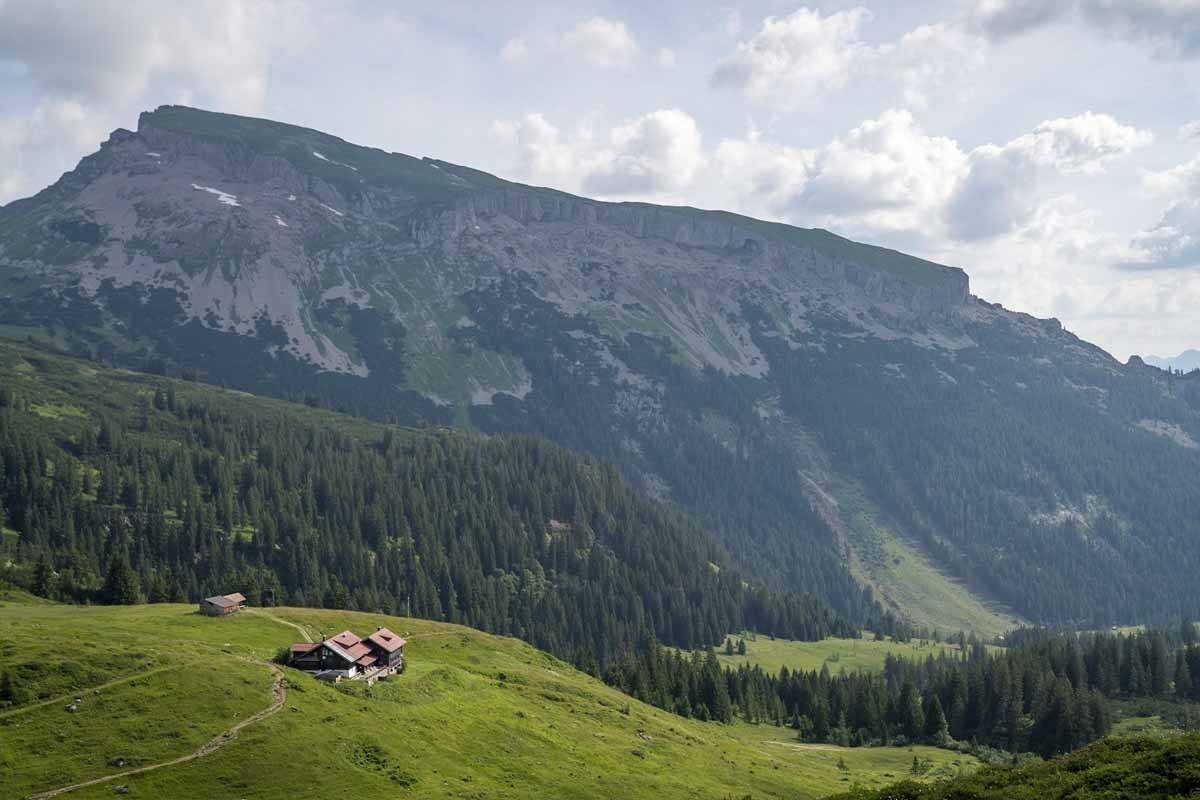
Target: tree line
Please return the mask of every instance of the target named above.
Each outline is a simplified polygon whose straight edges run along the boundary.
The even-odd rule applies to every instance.
[[[755,665],[721,668],[714,649],[688,654],[650,642],[640,653],[625,652],[602,673],[606,682],[643,701],[687,717],[729,722],[735,719],[793,727],[800,740],[850,746],[926,743],[944,747],[962,743],[1015,753],[1032,752],[1045,757],[1071,751],[1110,732],[1109,698],[1154,698],[1200,701],[1200,672],[1200,646],[1195,637],[1195,626],[1187,623],[1178,637],[1159,630],[1128,635],[1059,633],[1022,637],[1018,645],[995,651],[976,641],[919,661],[888,655],[881,673],[847,672],[832,675],[826,663],[820,670],[767,672]]]
[[[0,539],[9,566],[0,575],[43,596],[75,602],[193,601],[211,594],[240,591],[254,603],[374,610],[450,621],[521,638],[566,658],[582,648],[602,665],[623,648],[651,636],[683,648],[703,647],[730,630],[748,626],[798,640],[847,634],[853,627],[811,594],[768,590],[735,569],[723,549],[687,516],[632,491],[613,467],[529,436],[484,438],[446,432],[375,427],[306,409],[244,401],[201,386],[111,382],[103,400],[81,386],[68,399],[83,409],[59,415],[30,389],[0,394],[0,521],[8,531]]]

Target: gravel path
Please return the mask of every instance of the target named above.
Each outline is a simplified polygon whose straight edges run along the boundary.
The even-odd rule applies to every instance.
[[[29,796],[28,800],[41,800],[54,797],[83,788],[93,786],[171,766],[186,763],[208,755],[223,747],[233,741],[241,730],[272,715],[281,709],[286,700],[286,679],[281,669],[276,665],[268,662],[255,660],[254,663],[262,664],[270,668],[274,677],[272,685],[272,702],[267,708],[239,722],[193,752],[170,760],[116,773],[87,781],[58,788]]]

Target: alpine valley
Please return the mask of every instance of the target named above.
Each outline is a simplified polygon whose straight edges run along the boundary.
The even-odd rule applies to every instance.
[[[450,426],[490,434],[530,433],[616,465],[627,482],[699,522],[736,569],[773,591],[814,594],[850,623],[879,629],[900,624],[993,634],[1024,622],[1091,626],[1151,622],[1200,614],[1200,394],[1197,377],[1168,375],[1135,359],[1124,365],[1051,321],[1013,312],[972,295],[965,271],[812,230],[693,208],[602,202],[506,181],[467,167],[361,147],[320,132],[262,120],[168,105],[141,116],[137,131],[121,130],[48,189],[0,208],[0,328],[5,336],[112,366],[192,379],[408,426]]]

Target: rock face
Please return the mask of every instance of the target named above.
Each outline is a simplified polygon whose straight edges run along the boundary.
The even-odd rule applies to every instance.
[[[1139,479],[1161,487],[1192,451],[1176,442],[1200,439],[1195,407],[1133,365],[1124,367],[1049,321],[1009,312],[971,296],[966,272],[836,236],[713,211],[597,201],[513,183],[461,166],[356,146],[313,130],[178,107],[143,114],[136,132],[117,130],[98,151],[37,196],[0,208],[0,313],[8,333],[28,334],[80,354],[148,370],[195,370],[203,379],[335,405],[385,419],[468,425],[490,432],[535,432],[616,461],[648,490],[703,516],[735,553],[774,580],[815,590],[861,620],[873,605],[850,574],[871,583],[886,604],[895,579],[883,539],[931,561],[934,573],[1033,618],[1056,621],[1121,617],[1123,601],[1147,572],[1174,581],[1174,573],[1144,549],[1177,536],[1122,504],[1110,480],[1119,468],[1078,473],[1079,447],[1066,433],[1102,430],[1145,455]],[[1085,530],[1046,531],[1048,520],[1073,520]],[[1055,514],[1058,508],[1101,509],[1090,517]],[[1160,499],[1165,508],[1186,501],[1186,494]],[[1081,571],[1072,559],[1102,565]]]
[[[481,395],[433,376],[457,359],[449,335],[462,316],[459,295],[505,276],[521,275],[539,296],[572,314],[587,306],[590,315],[647,335],[665,331],[693,366],[757,375],[766,367],[737,318],[741,296],[766,296],[788,313],[790,334],[814,302],[880,314],[902,329],[917,316],[960,309],[969,299],[966,273],[832,236],[715,212],[600,202],[508,183],[457,166],[365,150],[315,132],[172,107],[143,115],[137,133],[118,129],[97,153],[41,195],[5,208],[0,258],[8,275],[19,269],[40,274],[57,290],[75,289],[90,300],[127,287],[176,291],[181,320],[194,320],[209,331],[253,336],[265,325],[276,334],[266,348],[321,371],[367,376],[370,360],[322,318],[329,303],[376,310],[422,336],[408,341],[415,371],[409,385],[432,397],[459,402]],[[500,368],[487,378],[501,391],[527,382],[526,372],[501,354],[491,354]],[[670,296],[671,287],[686,285],[687,295]]]

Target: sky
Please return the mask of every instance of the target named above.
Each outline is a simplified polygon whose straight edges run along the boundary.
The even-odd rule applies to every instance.
[[[305,0],[0,0],[0,204],[34,194],[95,149],[115,127],[136,128],[138,113],[168,102],[271,118],[331,132],[357,143],[474,166],[505,177],[605,199],[631,199],[723,209],[834,232],[966,269],[976,296],[1042,317],[1057,317],[1071,330],[1123,359],[1133,353],[1173,355],[1200,342],[1200,0],[908,0],[904,2],[570,2],[309,2]]]

